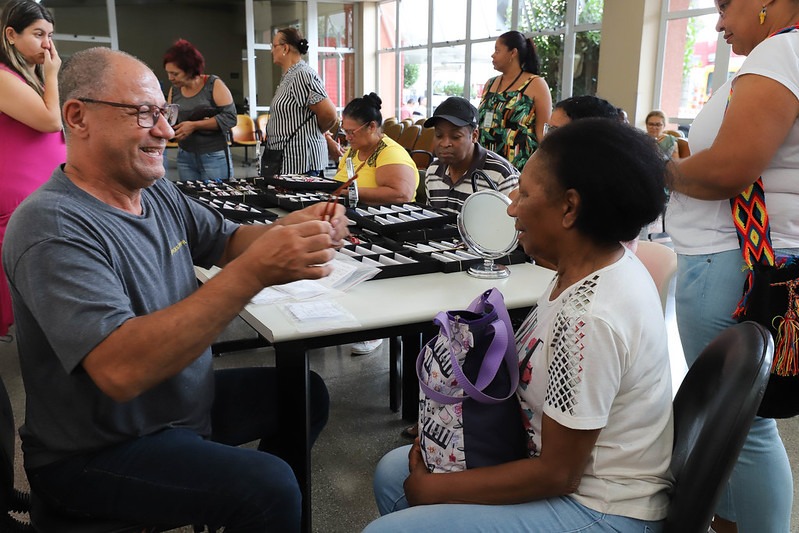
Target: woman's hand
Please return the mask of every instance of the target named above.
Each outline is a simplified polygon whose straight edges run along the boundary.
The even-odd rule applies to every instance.
[[[195,122],[191,121],[187,121],[176,124],[173,128],[175,132],[174,138],[180,141],[185,139],[194,132],[197,128]]]
[[[421,452],[420,441],[418,436],[414,441],[409,453],[409,474],[404,483],[404,489],[406,498],[411,506],[435,503],[428,493],[430,476],[434,476],[428,469]]]
[[[60,69],[62,61],[57,51],[51,36],[49,41],[49,49],[45,51],[43,67],[43,72],[45,80],[51,79],[55,80]]]

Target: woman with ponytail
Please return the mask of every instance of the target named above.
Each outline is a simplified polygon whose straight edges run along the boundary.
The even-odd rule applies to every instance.
[[[480,145],[504,157],[520,170],[535,151],[543,135],[544,124],[548,121],[551,113],[552,101],[548,85],[539,74],[539,61],[533,41],[517,31],[510,31],[501,35],[496,41],[492,61],[493,67],[502,74],[486,82],[479,109]]]
[[[56,167],[65,160],[66,151],[62,129],[57,76],[62,62],[52,41],[54,28],[53,17],[43,6],[31,0],[13,0],[6,4],[0,16],[2,35],[0,39],[0,250],[8,222],[14,210],[26,197],[48,179]],[[13,317],[9,289],[2,269],[0,269],[0,341],[11,341],[7,328],[13,323]]]
[[[266,149],[283,151],[281,174],[300,174],[321,175],[328,162],[328,149],[324,134],[336,121],[336,109],[326,92],[322,81],[317,74],[301,57],[308,53],[309,43],[296,29],[288,27],[277,31],[272,41],[272,61],[282,69],[282,76],[270,106],[270,117],[266,127],[267,136]]]

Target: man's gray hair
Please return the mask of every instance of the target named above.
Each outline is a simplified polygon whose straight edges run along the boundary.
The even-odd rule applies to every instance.
[[[67,100],[75,98],[93,98],[102,99],[113,74],[110,67],[111,60],[115,56],[123,56],[139,61],[138,59],[131,55],[121,51],[117,51],[104,47],[94,47],[76,53],[65,62],[59,73],[59,82],[60,102],[61,108]]]

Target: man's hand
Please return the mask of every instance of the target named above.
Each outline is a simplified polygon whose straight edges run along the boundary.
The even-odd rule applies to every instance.
[[[342,246],[346,243],[342,240],[349,235],[348,222],[346,215],[346,209],[342,204],[336,204],[334,214],[328,221],[330,225],[330,235],[332,246],[337,248]],[[298,211],[293,212],[279,219],[278,223],[282,225],[291,225],[300,223],[306,221],[321,221],[325,216],[326,202],[320,202]]]
[[[319,220],[310,220],[295,224],[276,226],[262,235],[251,244],[240,258],[248,263],[248,271],[257,277],[262,287],[282,284],[303,279],[319,279],[331,273],[331,267],[322,265],[332,260],[335,254],[331,237],[332,230],[330,223]]]

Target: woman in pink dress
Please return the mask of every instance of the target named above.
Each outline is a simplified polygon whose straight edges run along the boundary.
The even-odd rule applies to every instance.
[[[0,17],[2,32],[0,46],[0,251],[8,221],[15,208],[34,190],[48,179],[56,166],[64,162],[66,151],[62,128],[57,77],[61,62],[52,41],[54,25],[52,15],[43,7],[32,0],[11,0],[4,8]],[[7,342],[11,340],[7,330],[13,322],[10,294],[4,272],[0,268],[0,340]]]

